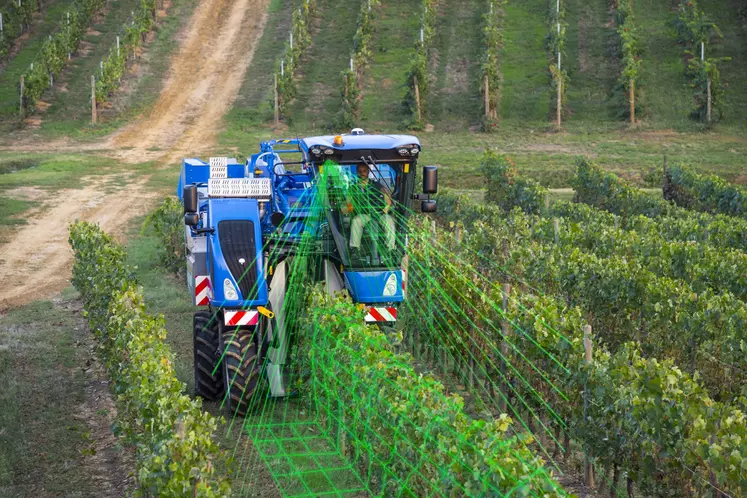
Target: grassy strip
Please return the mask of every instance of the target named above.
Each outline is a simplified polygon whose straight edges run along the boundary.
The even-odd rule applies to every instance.
[[[230,483],[215,471],[215,463],[225,458],[212,436],[218,424],[215,418],[202,410],[201,401],[191,399],[183,393],[185,385],[177,380],[173,364],[173,354],[165,343],[166,333],[163,316],[154,317],[147,314],[141,291],[136,285],[123,248],[96,226],[85,222],[71,225],[70,242],[75,252],[73,283],[79,290],[85,302],[89,322],[100,343],[100,349],[118,397],[120,431],[137,446],[138,483],[144,494],[174,496],[196,495],[205,496],[224,496],[230,494]]]
[[[75,292],[64,292],[61,300],[40,301],[4,312],[0,317],[0,441],[0,497],[30,498],[41,496],[94,496],[101,492],[96,483],[112,478],[107,484],[114,484],[113,493],[124,492],[125,483],[113,480],[125,478],[128,469],[112,473],[114,462],[102,460],[112,452],[121,452],[121,448],[107,449],[97,445],[97,436],[91,433],[93,419],[105,420],[106,414],[87,412],[97,404],[91,400],[99,383],[88,366],[94,358],[87,345],[85,322],[75,308]],[[99,451],[99,455],[94,457],[104,468],[91,467],[91,457]]]
[[[547,2],[543,0],[529,0],[524,2],[507,2],[504,7],[505,19],[503,60],[501,65],[504,81],[499,113],[502,118],[521,123],[544,126],[547,122],[550,112],[551,91],[547,79],[547,68],[544,41],[547,34],[546,17]]]

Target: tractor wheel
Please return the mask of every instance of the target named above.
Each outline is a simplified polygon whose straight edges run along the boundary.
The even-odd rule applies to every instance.
[[[208,311],[201,311],[194,314],[193,323],[194,360],[195,394],[209,401],[215,401],[221,398],[224,390],[220,372],[213,373],[219,357],[219,337],[217,321],[214,317],[211,323],[212,314]]]
[[[260,377],[260,363],[258,359],[258,353],[253,330],[245,329],[223,329],[222,340],[224,355],[222,367],[229,409],[234,414],[245,416],[251,399],[257,387]]]

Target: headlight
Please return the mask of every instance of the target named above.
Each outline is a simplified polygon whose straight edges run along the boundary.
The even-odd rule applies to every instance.
[[[398,153],[402,156],[405,156],[409,155],[410,151],[406,148],[402,148],[398,149]]]
[[[328,148],[324,150],[324,154],[328,155],[332,155],[334,152],[334,150],[330,148]]]
[[[388,278],[383,292],[383,296],[393,296],[396,294],[397,286],[397,277],[393,272]]]
[[[412,148],[410,151],[411,154],[413,155],[417,155],[419,153],[419,149],[417,148]]]
[[[317,147],[315,147],[311,149],[311,153],[317,156],[321,155],[321,149]]]
[[[239,298],[238,294],[234,286],[230,280],[227,277],[224,281],[223,291],[224,289],[224,296],[226,300],[238,300]]]

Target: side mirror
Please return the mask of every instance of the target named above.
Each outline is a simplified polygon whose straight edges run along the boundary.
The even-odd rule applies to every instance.
[[[196,185],[186,185],[183,189],[183,193],[184,213],[196,213],[198,210],[198,193]]]
[[[421,201],[421,212],[424,213],[433,213],[437,212],[437,204],[436,200],[425,200]]]
[[[437,166],[424,166],[423,169],[423,190],[422,188],[424,194],[436,194],[438,181],[437,176]]]

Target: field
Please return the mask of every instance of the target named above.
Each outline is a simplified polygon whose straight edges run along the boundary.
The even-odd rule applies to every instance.
[[[344,4],[335,0],[55,0],[0,2],[4,27],[0,34],[0,268],[5,277],[0,304],[0,496],[426,496],[747,496],[747,349],[747,87],[747,8],[740,2],[541,1],[371,0]],[[352,124],[372,133],[417,135],[423,149],[417,164],[439,166],[438,212],[430,216],[395,200],[396,250],[406,255],[407,288],[392,328],[364,325],[365,306],[321,292],[316,280],[321,261],[301,243],[285,264],[290,274],[283,316],[292,332],[289,397],[273,398],[264,372],[250,398],[247,345],[231,364],[229,341],[243,342],[247,327],[220,339],[240,404],[223,395],[211,400],[195,383],[194,304],[185,282],[183,211],[174,197],[183,157],[251,157],[264,140],[347,133]],[[264,256],[272,269],[286,256],[266,238]],[[322,193],[308,200],[311,211],[330,209],[330,197]],[[339,178],[320,168],[314,184],[338,187]],[[388,255],[385,239],[364,237],[367,249]],[[629,116],[630,81],[635,81],[635,123]],[[691,30],[695,18],[716,24],[702,33]],[[96,78],[96,124],[92,123],[91,76]],[[557,82],[562,90],[560,126],[556,121]],[[711,82],[711,121],[707,113],[707,80]]]

